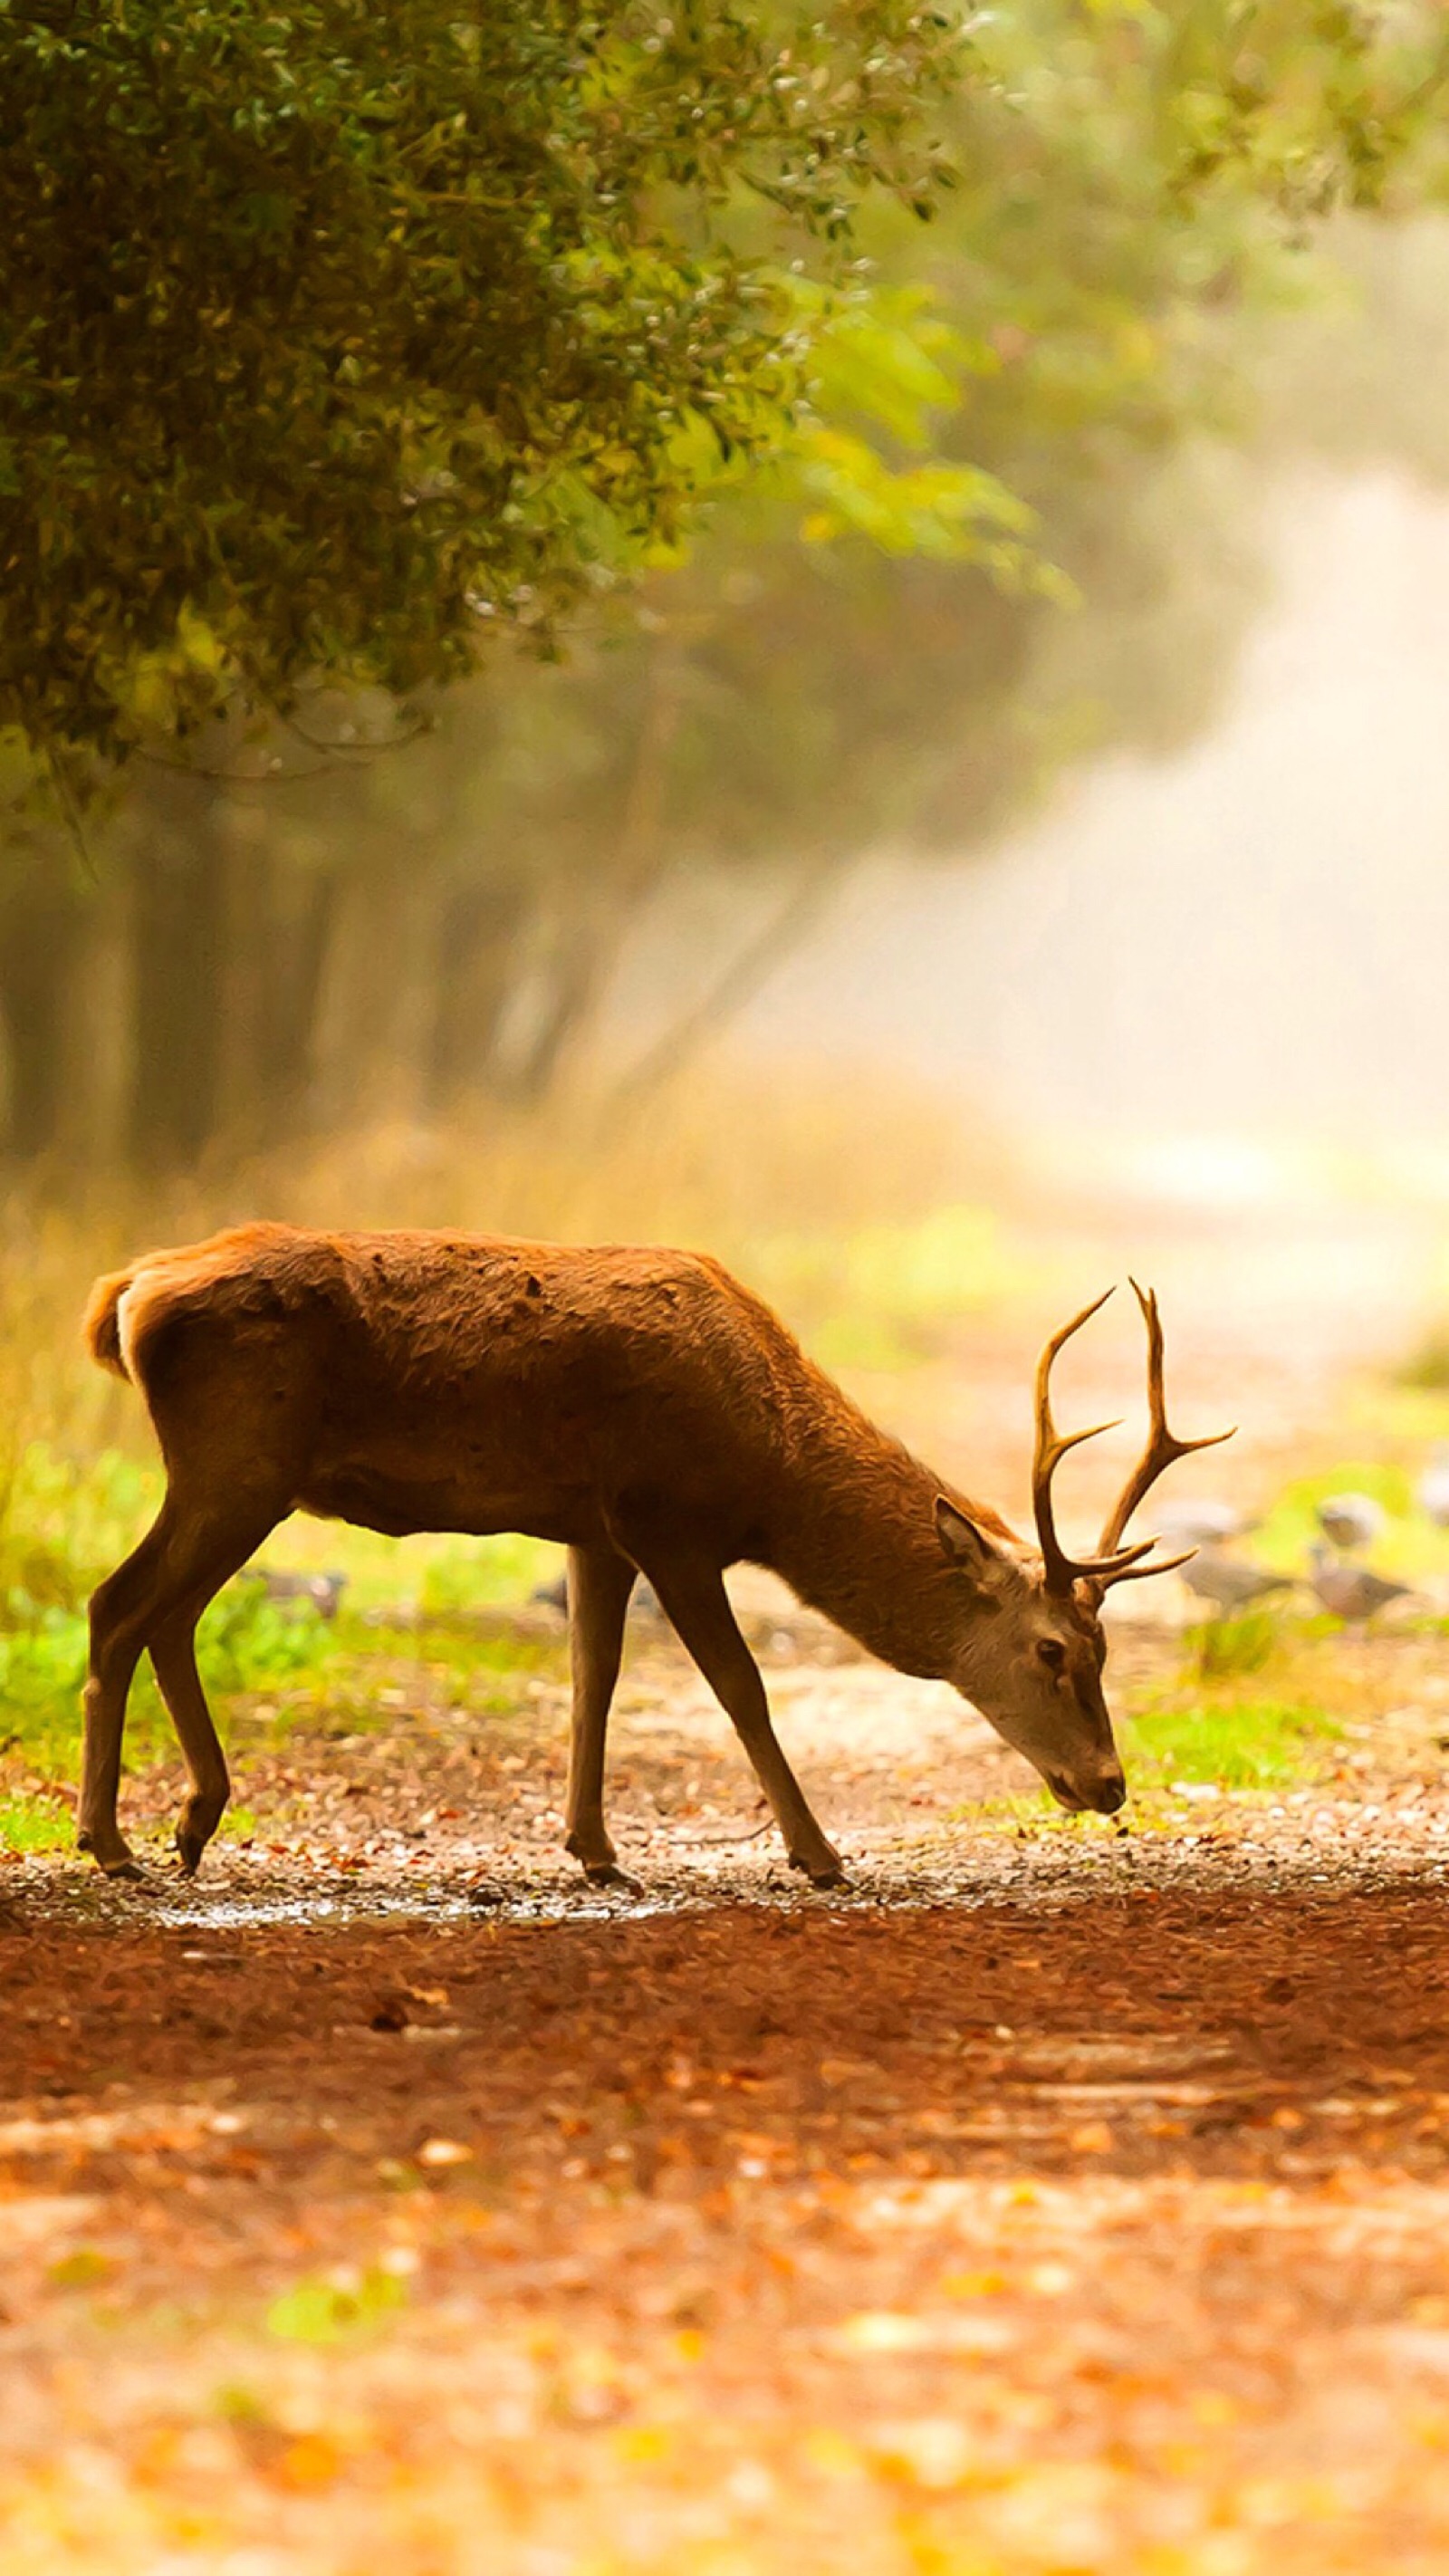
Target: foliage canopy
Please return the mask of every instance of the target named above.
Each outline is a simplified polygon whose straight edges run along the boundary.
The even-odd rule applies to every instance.
[[[973,19],[911,0],[545,0],[158,0],[0,0],[0,732],[116,757],[145,735],[187,729],[226,703],[284,709],[316,675],[402,694],[459,676],[499,625],[549,632],[559,613],[675,544],[723,461],[777,451],[824,401],[803,463],[815,534],[859,535],[892,551],[965,552],[994,524],[1014,569],[1022,517],[957,458],[921,461],[903,484],[848,421],[831,421],[830,300],[818,293],[819,247],[846,244],[867,196],[926,215],[951,171],[927,120],[953,99],[962,174],[1006,250],[1028,218],[1042,126],[1083,108],[1075,175],[1089,208],[1136,214],[1150,288],[1167,233],[1209,245],[1225,210],[1249,204],[1309,217],[1336,197],[1374,198],[1434,117],[1444,38],[1439,12],[1319,0],[1094,0],[1087,8],[1040,0]],[[1015,127],[974,160],[973,112]],[[1037,279],[1023,327],[1051,328]]]
[[[921,99],[944,88],[965,57],[958,27],[910,0],[820,0],[810,9],[705,0],[614,6],[571,0],[297,0],[284,13],[242,0],[0,0],[0,523],[6,609],[0,643],[0,728],[117,755],[146,726],[186,726],[232,695],[279,707],[316,671],[405,692],[465,670],[489,621],[535,627],[676,529],[711,457],[768,443],[790,409],[806,339],[787,276],[749,252],[749,206],[773,208],[800,239],[840,240],[864,191],[881,184],[924,212],[940,165],[920,132]]]
[[[177,1165],[409,1104],[430,1119],[470,1101],[542,1098],[610,993],[629,929],[677,867],[786,870],[807,907],[852,855],[882,846],[971,848],[1070,758],[1112,739],[1165,746],[1203,722],[1247,610],[1244,466],[1197,434],[1239,424],[1243,367],[1324,209],[1442,195],[1447,19],[1430,0],[1022,0],[955,26],[888,0],[648,8],[303,0],[285,19],[218,0],[0,0],[0,768],[16,785],[0,870],[0,1129],[12,1154]],[[494,648],[473,686],[443,691],[431,741],[379,762],[397,696],[467,672],[486,637],[547,643],[556,621],[575,637],[563,667]],[[106,858],[93,886],[57,863],[68,786],[138,745],[154,752],[96,819]],[[1383,341],[1418,395],[1437,337],[1427,318]],[[1348,423],[1340,355],[1326,351],[1318,417]],[[327,754],[243,719],[290,705],[292,733],[336,738]],[[224,710],[231,720],[173,754],[164,737]],[[52,757],[56,795],[38,794],[24,741]],[[1292,412],[1295,335],[1275,322]]]

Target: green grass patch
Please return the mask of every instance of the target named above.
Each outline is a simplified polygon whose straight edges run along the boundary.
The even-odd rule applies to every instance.
[[[74,1775],[79,1750],[81,1694],[88,1654],[88,1626],[83,1612],[38,1605],[21,1590],[12,1589],[0,1603],[0,1707],[5,1747],[34,1766],[66,1778]],[[324,1685],[338,1648],[332,1633],[310,1604],[273,1605],[255,1584],[228,1587],[206,1613],[198,1630],[197,1659],[204,1686],[224,1717],[227,1702],[241,1695],[271,1693],[305,1681]],[[132,1688],[127,1721],[127,1751],[131,1766],[175,1751],[171,1727],[149,1668],[143,1662]]]
[[[225,1588],[205,1613],[197,1632],[197,1661],[205,1688],[222,1696],[283,1689],[302,1680],[324,1680],[340,1651],[335,1629],[308,1601],[273,1603],[258,1582],[244,1578]]]
[[[508,1535],[481,1540],[448,1536],[433,1540],[426,1553],[417,1590],[417,1609],[424,1619],[446,1617],[525,1601],[536,1586],[550,1579],[559,1570],[559,1550],[524,1536]]]
[[[1343,1732],[1315,1703],[1264,1695],[1215,1700],[1188,1689],[1154,1695],[1116,1725],[1132,1799],[1124,1818],[1132,1830],[1163,1823],[1162,1794],[1178,1783],[1268,1794],[1315,1783],[1335,1767]],[[992,1799],[956,1812],[974,1825],[1031,1833],[1111,1834],[1115,1820],[1068,1814],[1056,1806],[1045,1786],[1032,1793]]]
[[[37,1608],[79,1612],[96,1583],[130,1551],[159,1506],[163,1485],[160,1468],[110,1448],[81,1463],[47,1442],[33,1441],[19,1453],[0,1493],[0,1596],[19,1595]]]
[[[1155,1690],[1118,1722],[1117,1735],[1133,1798],[1124,1818],[1132,1830],[1160,1828],[1179,1822],[1162,1794],[1178,1783],[1266,1794],[1315,1783],[1336,1766],[1344,1731],[1316,1700],[1236,1686],[1213,1691],[1190,1679],[1178,1687]],[[1108,1835],[1116,1830],[1115,1820],[1072,1815],[1056,1807],[1044,1785],[1037,1791],[994,1799],[957,1811],[959,1819],[1000,1831]]]
[[[1417,1508],[1415,1486],[1423,1465],[1423,1440],[1413,1443],[1418,1456],[1413,1467],[1396,1461],[1352,1459],[1293,1481],[1280,1493],[1247,1543],[1247,1552],[1274,1570],[1303,1576],[1307,1572],[1309,1547],[1324,1537],[1317,1518],[1317,1506],[1334,1493],[1362,1493],[1380,1504],[1386,1516],[1384,1528],[1364,1560],[1381,1572],[1409,1583],[1449,1576],[1449,1533],[1430,1522]]]
[[[1343,1731],[1318,1703],[1248,1691],[1210,1694],[1189,1686],[1157,1692],[1142,1701],[1118,1729],[1125,1762],[1142,1786],[1167,1785],[1177,1781],[1260,1791],[1313,1782],[1332,1766]]]
[[[1043,1783],[1037,1790],[989,1797],[949,1809],[946,1816],[952,1824],[966,1824],[979,1832],[1026,1835],[1033,1839],[1058,1835],[1110,1839],[1121,1830],[1116,1821],[1087,1813],[1071,1813],[1058,1806]]]
[[[11,1592],[0,1607],[5,1624],[0,1630],[0,1706],[4,1709],[5,1737],[11,1746],[23,1745],[48,1732],[59,1706],[67,1707],[73,1722],[86,1669],[87,1637],[85,1621],[78,1613],[54,1607],[38,1608],[23,1593]]]
[[[435,1620],[419,1623],[349,1620],[344,1617],[337,1622],[339,1643],[345,1648],[350,1664],[371,1658],[410,1663],[465,1682],[480,1676],[506,1676],[564,1670],[567,1659],[565,1634],[538,1636],[521,1632],[507,1624],[493,1626],[452,1625]]]
[[[70,1807],[47,1795],[22,1789],[0,1795],[0,1849],[16,1853],[41,1853],[70,1848],[74,1840],[75,1826]]]
[[[559,1551],[525,1539],[426,1538],[408,1543],[296,1519],[274,1535],[262,1559],[308,1573],[335,1568],[348,1576],[342,1614],[328,1623],[307,1599],[273,1602],[256,1572],[243,1572],[210,1605],[198,1629],[198,1665],[222,1733],[254,1702],[259,1725],[278,1738],[323,1718],[329,1732],[395,1723],[396,1703],[383,1699],[397,1664],[481,1712],[505,1713],[517,1705],[527,1676],[562,1664],[559,1643],[487,1628],[487,1614],[526,1597],[559,1563]],[[86,1603],[96,1584],[128,1554],[155,1513],[163,1487],[159,1469],[108,1449],[82,1464],[37,1441],[18,1453],[0,1491],[0,1746],[43,1777],[73,1778],[80,1748],[80,1702],[88,1651]],[[131,1688],[126,1753],[131,1770],[175,1754],[174,1736],[145,1659]],[[396,1618],[378,1622],[361,1615],[373,1603],[396,1608]]]
[[[260,1821],[255,1809],[242,1805],[228,1808],[217,1829],[219,1835],[236,1840],[244,1841],[254,1836],[260,1829]]]
[[[1200,1678],[1207,1682],[1263,1671],[1281,1649],[1281,1621],[1278,1612],[1265,1608],[1246,1611],[1238,1616],[1211,1619],[1188,1631],[1186,1640]]]

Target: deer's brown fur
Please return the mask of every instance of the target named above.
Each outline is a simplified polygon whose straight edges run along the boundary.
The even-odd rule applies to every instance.
[[[740,1560],[767,1566],[874,1654],[904,1671],[952,1680],[1034,1761],[1067,1804],[1117,1805],[1123,1784],[1098,1679],[1102,1647],[1089,1585],[1050,1595],[1039,1562],[992,1509],[951,1489],[858,1410],[763,1303],[706,1255],[646,1249],[582,1249],[440,1232],[320,1233],[261,1223],[140,1259],[95,1286],[84,1328],[94,1358],[137,1384],[151,1413],[167,1469],[168,1493],[154,1529],[94,1596],[81,1837],[107,1869],[131,1866],[115,1813],[125,1701],[138,1654],[149,1649],[193,1777],[177,1843],[193,1868],[229,1793],[226,1772],[194,1663],[192,1634],[204,1603],[294,1508],[384,1531],[525,1532],[569,1547],[575,1714],[568,1845],[596,1876],[614,1870],[601,1804],[604,1735],[630,1590],[641,1569],[742,1735],[797,1863],[825,1883],[840,1869],[774,1737],[759,1675],[727,1604],[721,1573]]]

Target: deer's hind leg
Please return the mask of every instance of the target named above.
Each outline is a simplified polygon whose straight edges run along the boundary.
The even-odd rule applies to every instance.
[[[80,1849],[91,1854],[108,1875],[139,1875],[135,1861],[118,1827],[117,1808],[126,1705],[135,1668],[144,1646],[151,1599],[164,1562],[170,1534],[166,1506],[132,1554],[98,1587],[89,1604],[90,1646],[87,1678],[83,1692],[84,1740],[77,1840]]]
[[[237,1568],[233,1566],[215,1583],[208,1583],[162,1619],[149,1635],[148,1649],[156,1678],[179,1740],[191,1787],[175,1826],[174,1841],[184,1872],[194,1876],[204,1849],[216,1830],[229,1800],[230,1780],[225,1755],[217,1734],[196,1663],[195,1632],[199,1619],[221,1585]]]
[[[90,1661],[84,1696],[85,1734],[77,1842],[112,1876],[138,1875],[137,1865],[118,1827],[117,1808],[126,1705],[137,1661],[149,1646],[194,1787],[177,1837],[184,1864],[193,1867],[224,1806],[228,1788],[225,1762],[195,1669],[192,1639],[197,1617],[215,1592],[250,1556],[289,1507],[285,1499],[242,1491],[188,1510],[172,1486],[156,1522],[129,1558],[99,1586],[90,1603]]]
[[[628,1604],[636,1579],[636,1567],[608,1543],[569,1549],[568,1598],[572,1678],[571,1738],[566,1817],[566,1849],[581,1862],[590,1881],[632,1885],[617,1868],[615,1847],[605,1825],[602,1801],[607,1722],[620,1666]]]

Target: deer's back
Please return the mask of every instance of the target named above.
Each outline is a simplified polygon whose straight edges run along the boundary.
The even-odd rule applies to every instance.
[[[168,1455],[200,1407],[253,1408],[258,1438],[292,1442],[300,1505],[384,1528],[519,1528],[586,1538],[621,1500],[646,1496],[721,1523],[721,1544],[747,1548],[764,1489],[777,1475],[825,1385],[772,1313],[705,1255],[627,1247],[577,1248],[451,1233],[316,1234],[270,1226],[248,1228],[136,1265],[131,1343]]]

